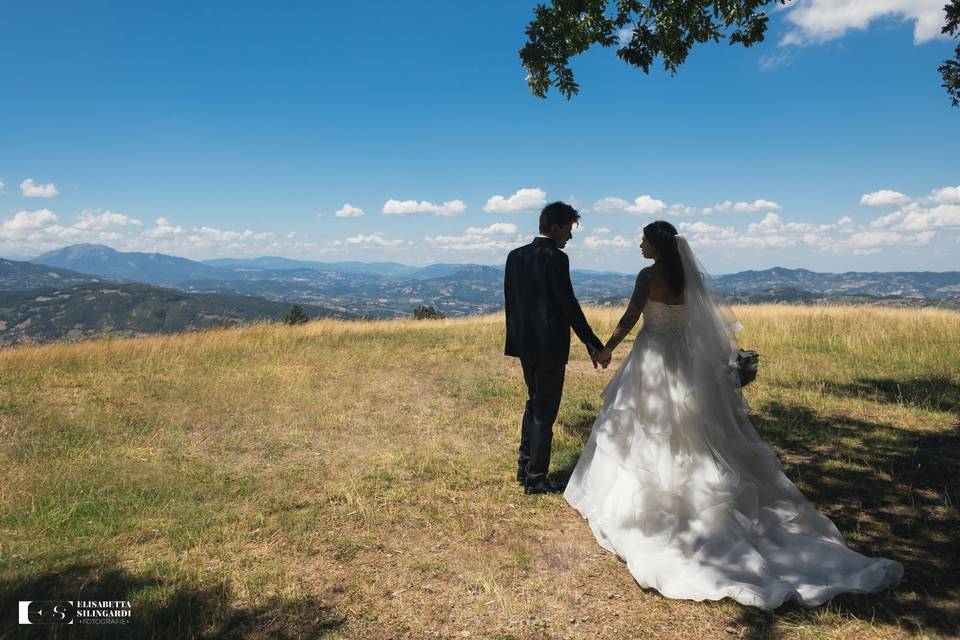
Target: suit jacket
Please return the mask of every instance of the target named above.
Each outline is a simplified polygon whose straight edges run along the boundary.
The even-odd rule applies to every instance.
[[[570,327],[574,330],[581,341],[595,350],[602,350],[603,344],[590,328],[574,294],[570,278],[568,257],[551,238],[537,237],[530,244],[514,249],[507,257],[504,276],[504,291],[506,318],[506,337],[505,354],[530,361],[568,360],[570,347]]]

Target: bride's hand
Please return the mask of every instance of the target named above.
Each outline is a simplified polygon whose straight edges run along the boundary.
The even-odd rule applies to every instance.
[[[604,347],[604,349],[596,353],[595,358],[596,362],[599,362],[604,369],[606,369],[610,362],[612,358],[612,351],[608,347]]]

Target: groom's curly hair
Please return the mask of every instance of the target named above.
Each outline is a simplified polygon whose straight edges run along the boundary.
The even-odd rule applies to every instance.
[[[572,222],[578,222],[581,216],[572,206],[561,201],[556,201],[545,206],[541,212],[539,220],[539,228],[540,232],[546,234],[552,225],[564,226]]]

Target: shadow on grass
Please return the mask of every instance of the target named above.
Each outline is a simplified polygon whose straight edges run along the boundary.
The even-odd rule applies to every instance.
[[[598,408],[591,404],[585,403],[580,408],[580,416],[571,424],[566,424],[565,428],[577,436],[581,442],[585,442],[591,432]],[[579,454],[556,459],[556,464],[552,464],[548,476],[548,480],[565,485],[571,476],[579,458]]]
[[[830,383],[824,389],[829,393],[843,397],[855,396],[873,401],[948,412],[960,413],[960,384],[944,376],[911,378],[903,380],[869,378],[859,379],[852,383],[842,384]]]
[[[882,594],[845,594],[812,611],[795,604],[784,605],[773,612],[737,605],[739,609],[734,625],[739,626],[742,638],[778,638],[777,620],[808,626],[830,623],[822,618],[822,612],[920,631],[933,631],[952,637],[960,628],[960,546],[955,542],[960,520],[953,502],[960,494],[960,479],[955,468],[960,455],[960,422],[945,430],[920,432],[843,417],[824,417],[805,407],[770,403],[752,418],[760,436],[775,450],[788,475],[817,509],[832,519],[854,549],[864,555],[894,559],[904,564],[904,579],[894,591]],[[843,387],[844,394],[863,388],[898,402],[901,397],[917,404],[948,406],[957,387],[941,379],[892,384],[887,381],[863,381]],[[593,426],[593,416],[583,416],[569,427],[585,442]],[[558,481],[568,479],[578,459],[575,455],[553,473]]]
[[[892,593],[873,595],[843,595],[830,602],[829,609],[846,616],[951,635],[960,631],[960,553],[955,537],[960,518],[951,501],[958,495],[960,484],[955,465],[960,455],[960,422],[945,430],[921,432],[844,417],[824,417],[805,407],[771,404],[753,418],[760,436],[775,449],[787,473],[813,504],[833,521],[858,553],[894,559],[904,564],[904,580]],[[793,604],[774,613],[744,610],[742,623],[761,637],[770,637],[776,615],[802,620],[816,614]],[[916,402],[945,395],[930,395],[930,389],[950,390],[948,385],[937,386],[928,381],[890,385],[883,381],[861,381],[848,387],[864,385],[874,390],[899,388],[898,397],[909,397]]]
[[[137,576],[116,567],[103,568],[91,563],[74,563],[59,570],[11,580],[0,580],[0,601],[4,602],[5,613],[0,622],[0,638],[167,638],[228,639],[253,638],[273,639],[320,638],[342,626],[346,618],[313,597],[294,600],[274,597],[260,606],[240,609],[231,608],[228,604],[230,589],[224,582],[201,586],[180,584],[172,586],[155,575]],[[16,603],[21,600],[128,600],[131,604],[131,621],[121,625],[19,625]]]

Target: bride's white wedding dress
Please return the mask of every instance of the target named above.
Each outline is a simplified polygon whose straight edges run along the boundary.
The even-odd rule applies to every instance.
[[[687,336],[687,331],[709,332],[724,321],[710,295],[688,276],[684,306],[647,301],[643,308],[643,324],[626,360],[602,393],[603,404],[563,496],[588,522],[599,544],[622,559],[639,584],[674,599],[713,600],[729,597],[744,604],[770,610],[792,599],[806,606],[816,606],[843,592],[875,592],[898,585],[904,569],[898,561],[866,557],[848,548],[836,526],[812,506],[785,474],[773,451],[758,437],[748,418],[748,406],[733,379],[710,351],[723,343],[723,337]],[[687,266],[695,263],[682,239]]]

